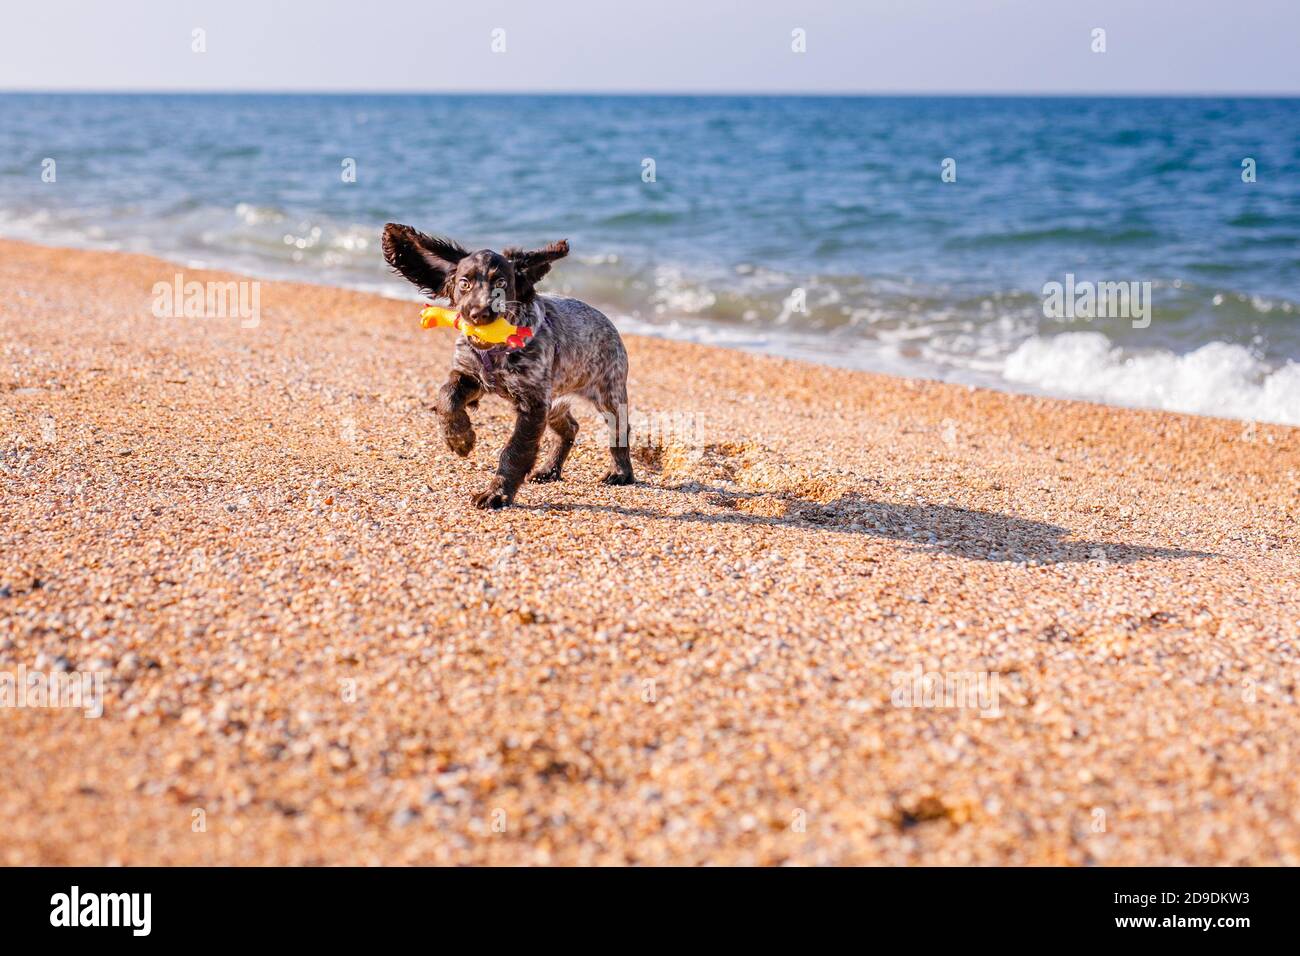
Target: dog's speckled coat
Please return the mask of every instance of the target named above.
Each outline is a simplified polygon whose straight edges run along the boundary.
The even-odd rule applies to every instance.
[[[511,248],[500,254],[487,249],[471,253],[449,240],[427,236],[407,226],[389,223],[383,235],[384,256],[394,269],[429,294],[447,297],[468,323],[487,322],[504,313],[513,324],[533,327],[535,333],[524,348],[495,354],[491,367],[477,354],[481,349],[464,333],[458,340],[452,369],[440,392],[437,406],[448,447],[463,457],[472,451],[476,438],[468,412],[485,392],[507,399],[516,409],[515,429],[501,454],[494,482],[472,499],[478,508],[508,507],[535,463],[541,439],[548,425],[557,437],[557,445],[547,463],[532,476],[535,481],[560,481],[563,465],[576,438],[578,425],[569,408],[572,398],[587,398],[607,420],[613,467],[602,480],[609,485],[631,484],[634,480],[627,427],[627,354],[617,330],[602,312],[573,298],[535,294],[535,284],[550,270],[550,263],[568,254],[569,246],[564,240],[531,253]]]

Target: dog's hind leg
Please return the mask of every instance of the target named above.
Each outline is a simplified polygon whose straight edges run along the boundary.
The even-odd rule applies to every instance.
[[[602,483],[610,485],[629,485],[635,483],[630,452],[630,436],[625,371],[623,375],[613,376],[602,383],[591,396],[591,400],[605,419],[609,431],[610,453],[613,460],[613,468],[601,479]]]
[[[547,424],[557,437],[557,444],[545,465],[531,476],[530,480],[534,482],[549,482],[562,480],[562,469],[576,439],[579,424],[572,414],[568,403],[562,400],[553,404],[547,416]]]

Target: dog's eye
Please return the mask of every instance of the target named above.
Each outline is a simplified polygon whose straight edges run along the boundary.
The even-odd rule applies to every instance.
[[[470,288],[471,284],[470,280],[465,277],[461,277],[458,281],[457,286],[460,291],[466,291]]]
[[[503,278],[497,280],[494,284],[495,288],[500,289],[504,289],[506,285],[506,280]]]

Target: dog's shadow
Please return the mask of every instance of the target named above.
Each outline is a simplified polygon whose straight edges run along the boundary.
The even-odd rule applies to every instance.
[[[657,485],[658,490],[707,496],[710,503],[724,509],[714,514],[696,510],[674,514],[650,508],[568,502],[553,503],[543,507],[550,511],[600,511],[632,518],[700,523],[800,528],[840,534],[859,534],[903,542],[915,551],[943,553],[973,560],[1010,562],[1124,564],[1140,560],[1221,557],[1209,552],[1108,541],[1076,540],[1069,529],[1045,522],[994,512],[934,504],[909,504],[878,501],[854,491],[825,504],[785,492],[747,492],[689,483],[677,486]],[[760,502],[784,504],[782,515],[763,514],[745,510],[748,502]]]

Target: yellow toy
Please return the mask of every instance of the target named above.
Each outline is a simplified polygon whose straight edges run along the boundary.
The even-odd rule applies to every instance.
[[[505,345],[509,348],[522,348],[533,335],[533,329],[526,326],[515,326],[500,316],[491,323],[476,325],[463,321],[456,310],[437,306],[428,306],[421,311],[421,324],[423,328],[454,328],[481,342],[496,345]]]

